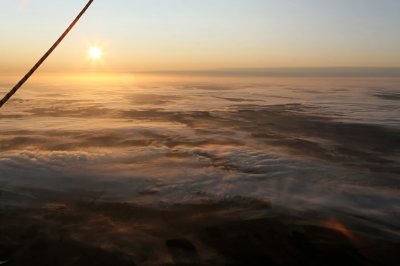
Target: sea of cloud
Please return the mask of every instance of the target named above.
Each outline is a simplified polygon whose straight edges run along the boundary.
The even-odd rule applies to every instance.
[[[103,83],[89,82],[85,83],[38,81],[27,86],[0,113],[0,189],[9,194],[8,205],[20,205],[38,203],[59,197],[76,199],[98,194],[105,200],[124,201],[147,204],[178,203],[189,201],[216,200],[239,196],[258,199],[269,202],[274,206],[299,211],[326,209],[362,215],[371,219],[395,221],[400,212],[399,180],[400,162],[399,80],[315,79],[284,79],[211,81],[119,82],[117,77],[113,82]],[[2,93],[6,90],[6,84],[0,84]]]

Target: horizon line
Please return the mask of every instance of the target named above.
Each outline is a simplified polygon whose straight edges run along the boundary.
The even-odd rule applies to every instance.
[[[59,71],[61,70],[46,71],[46,73],[38,73],[39,75],[54,74],[101,74],[105,73],[114,74],[145,74],[178,75],[189,76],[187,75],[198,76],[230,76],[247,77],[280,76],[291,77],[289,76],[299,77],[303,76],[308,77],[361,77],[400,77],[400,67],[359,67],[353,66],[351,67],[248,67],[228,68],[206,69],[197,69],[181,70],[177,69],[163,70],[121,70],[113,71],[101,70],[73,71]],[[0,75],[5,74],[3,75],[17,74],[18,71],[4,71]]]

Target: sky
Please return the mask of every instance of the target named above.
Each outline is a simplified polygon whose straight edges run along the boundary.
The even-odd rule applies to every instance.
[[[398,31],[400,24],[400,0],[339,0],[331,1],[309,0],[148,0],[95,0],[93,5],[71,34],[42,67],[42,71],[69,71],[73,72],[98,70],[107,71],[202,70],[208,69],[245,68],[296,67],[400,67],[400,35]],[[0,68],[2,72],[22,71],[31,67],[58,37],[86,3],[82,0],[57,1],[51,0],[0,0]],[[87,50],[94,45],[99,46],[103,51],[103,58],[95,63],[87,57]]]

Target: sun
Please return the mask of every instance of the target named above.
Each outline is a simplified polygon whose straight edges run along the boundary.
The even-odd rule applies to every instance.
[[[95,60],[101,58],[102,54],[102,52],[100,48],[93,46],[92,48],[91,46],[88,52],[89,53],[89,57]]]

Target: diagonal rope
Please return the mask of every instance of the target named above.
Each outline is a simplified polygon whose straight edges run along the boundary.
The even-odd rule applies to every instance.
[[[0,109],[22,86],[35,72],[42,64],[51,54],[63,40],[68,34],[87,10],[90,6],[94,0],[90,0],[79,14],[75,19],[69,26],[65,31],[53,45],[42,57],[16,85],[8,92],[0,102]]]

